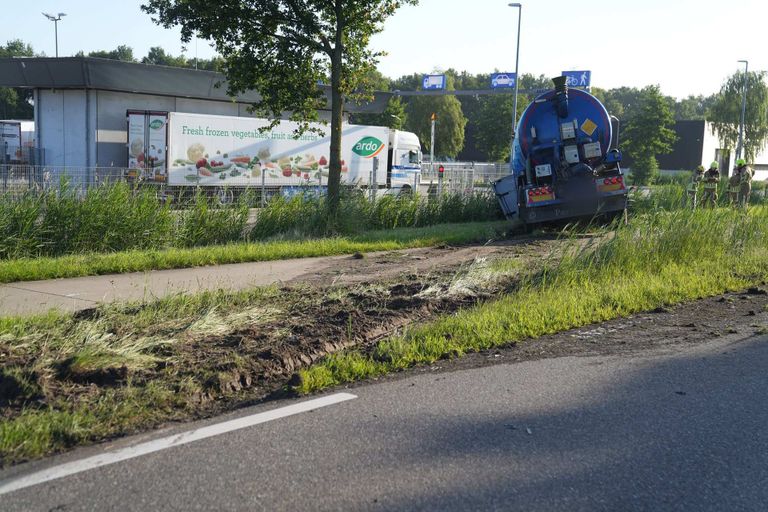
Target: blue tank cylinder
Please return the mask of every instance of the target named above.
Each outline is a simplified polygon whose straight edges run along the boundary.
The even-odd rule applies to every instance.
[[[541,94],[529,105],[522,115],[517,127],[513,150],[513,173],[518,176],[533,172],[531,168],[544,163],[556,166],[574,164],[575,154],[564,154],[563,151],[578,152],[578,162],[592,163],[602,159],[611,147],[612,127],[608,112],[599,100],[590,94],[580,89],[569,89],[565,86]],[[597,147],[595,143],[599,143],[599,152]]]

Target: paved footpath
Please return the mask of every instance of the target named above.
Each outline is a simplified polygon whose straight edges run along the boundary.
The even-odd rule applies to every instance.
[[[11,283],[0,286],[0,316],[42,313],[54,308],[72,312],[93,307],[99,303],[120,300],[126,301],[159,298],[178,293],[220,289],[238,290],[256,286],[263,286],[288,281],[322,271],[342,259],[349,259],[349,255],[276,261],[247,263],[121,274]]]

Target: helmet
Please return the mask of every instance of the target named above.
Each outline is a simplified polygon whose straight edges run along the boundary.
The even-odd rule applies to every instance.
[[[741,158],[736,161],[737,166],[741,167],[742,166],[746,165],[746,163],[745,159]]]
[[[696,171],[700,173],[705,171],[704,167],[700,165],[698,167],[697,165]]]
[[[720,164],[716,161],[713,161],[710,166],[710,168],[714,169],[718,169],[719,165]]]

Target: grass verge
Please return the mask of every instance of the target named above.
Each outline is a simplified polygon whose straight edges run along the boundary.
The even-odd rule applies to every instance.
[[[0,261],[0,283],[156,270],[194,267],[199,266],[337,255],[433,246],[443,243],[458,244],[482,241],[497,237],[510,226],[506,221],[485,222],[437,225],[418,228],[402,228],[373,231],[353,236],[313,239],[242,243],[194,248],[157,250],[139,250],[102,254],[98,253],[73,255],[50,258],[28,258]]]
[[[764,282],[768,277],[768,207],[755,207],[747,213],[728,209],[692,212],[683,210],[635,218],[630,226],[617,227],[615,236],[599,244],[579,247],[574,243],[571,250],[545,270],[529,276],[518,290],[503,297],[414,329],[402,335],[383,341],[370,352],[349,351],[329,356],[321,363],[301,371],[297,392],[308,393],[347,382],[376,376],[420,364],[430,364],[439,359],[509,344],[544,335],[667,305],[714,295]]]

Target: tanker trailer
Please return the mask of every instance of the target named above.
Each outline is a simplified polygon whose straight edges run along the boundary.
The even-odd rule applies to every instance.
[[[553,79],[555,88],[538,96],[524,111],[518,125],[512,151],[511,174],[493,183],[494,189],[506,217],[528,228],[533,224],[568,219],[623,215],[626,209],[628,193],[620,165],[622,153],[612,145],[613,129],[610,116],[605,108],[594,96],[580,89],[568,89],[565,76]]]

